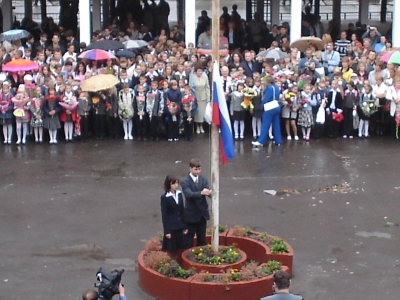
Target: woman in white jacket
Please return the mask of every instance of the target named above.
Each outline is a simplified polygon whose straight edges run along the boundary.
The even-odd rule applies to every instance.
[[[390,121],[391,126],[392,136],[395,136],[397,140],[399,138],[398,133],[398,128],[400,125],[400,78],[396,77],[394,80],[394,84],[388,89],[387,100],[390,101]],[[395,133],[394,135],[394,131],[395,129]]]
[[[376,134],[382,136],[384,131],[384,126],[387,120],[387,116],[385,119],[386,112],[384,111],[384,107],[387,101],[387,98],[389,89],[387,85],[383,82],[383,76],[379,75],[377,75],[375,79],[376,83],[373,87],[373,96],[375,97],[376,101],[376,106],[378,109],[376,120],[376,126],[375,130]]]

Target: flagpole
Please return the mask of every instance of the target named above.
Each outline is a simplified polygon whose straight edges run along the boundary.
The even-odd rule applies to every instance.
[[[212,247],[214,251],[218,251],[219,241],[219,159],[220,155],[219,134],[219,129],[216,124],[212,123],[211,128],[211,176],[212,198],[212,234],[211,239]],[[219,67],[219,49],[220,45],[219,41],[220,19],[219,21],[220,0],[212,0],[212,52],[213,66],[215,61],[216,61]]]

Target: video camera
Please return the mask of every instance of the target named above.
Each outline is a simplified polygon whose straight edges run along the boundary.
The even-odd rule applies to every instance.
[[[121,280],[122,274],[124,273],[124,269],[118,270],[109,271],[102,267],[96,272],[97,281],[99,281],[93,285],[98,288],[98,292],[100,299],[111,300],[114,295],[119,293],[119,287]]]

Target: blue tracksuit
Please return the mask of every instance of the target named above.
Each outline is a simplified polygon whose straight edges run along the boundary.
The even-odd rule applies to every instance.
[[[281,108],[280,106],[276,108],[268,111],[264,111],[262,119],[261,133],[258,142],[262,144],[266,143],[269,133],[269,128],[272,122],[275,144],[281,144],[282,140],[280,128],[280,120]],[[262,101],[262,105],[268,102],[275,100],[279,101],[280,89],[274,84],[270,85],[272,86],[267,87]]]

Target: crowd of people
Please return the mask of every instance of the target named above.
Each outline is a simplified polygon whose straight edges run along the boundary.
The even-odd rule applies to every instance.
[[[37,37],[31,34],[26,38],[3,43],[0,47],[0,66],[22,58],[36,62],[40,66],[38,71],[1,72],[0,77],[0,122],[3,130],[4,144],[26,144],[30,138],[37,144],[43,143],[45,135],[50,144],[57,144],[59,134],[63,134],[66,144],[77,140],[88,142],[90,138],[102,139],[106,138],[144,141],[148,140],[176,142],[183,138],[188,141],[208,131],[203,119],[210,101],[212,58],[198,49],[211,43],[211,20],[204,10],[198,20],[196,48],[192,42],[185,46],[183,22],[170,28],[161,28],[157,36],[145,24],[137,30],[135,20],[130,20],[120,32],[111,25],[93,33],[93,41],[142,39],[148,42],[148,46],[134,50],[133,56],[101,61],[80,60],[77,55],[86,49],[86,45],[78,42],[71,29],[59,34],[54,26],[51,37],[43,30]],[[332,138],[369,138],[372,132],[378,135],[390,134],[397,139],[400,122],[400,72],[395,64],[382,62],[382,56],[393,51],[390,40],[381,35],[375,27],[349,24],[348,30],[338,32],[331,22],[326,34],[319,19],[306,10],[302,24],[302,34],[322,37],[322,44],[311,43],[303,49],[292,48],[289,38],[290,27],[287,23],[268,29],[257,12],[249,23],[242,19],[234,4],[230,15],[224,6],[221,18],[220,43],[230,50],[221,54],[219,61],[222,83],[232,121],[234,139],[242,140],[249,136],[260,145],[275,137],[275,144],[281,144],[281,125],[287,140],[316,139],[326,136]],[[115,75],[120,82],[115,87],[96,92],[83,92],[80,86],[87,79],[104,73]],[[257,54],[264,49],[285,51],[287,58],[276,60],[263,58]],[[274,116],[266,117],[265,102],[266,91],[272,88],[269,99],[278,101],[279,105],[274,111]],[[263,123],[273,123],[272,129],[260,139]]]

